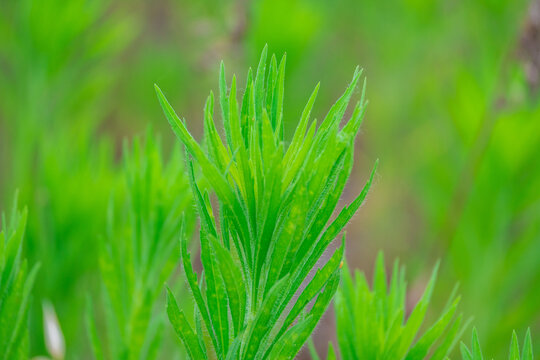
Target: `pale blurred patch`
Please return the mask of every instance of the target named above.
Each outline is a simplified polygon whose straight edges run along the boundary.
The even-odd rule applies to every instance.
[[[52,304],[48,301],[44,301],[42,306],[43,306],[44,333],[45,337],[45,341],[46,347],[52,359],[57,360],[63,360],[65,356],[65,343],[64,336],[61,329],[55,310]],[[39,357],[34,359],[40,359]]]

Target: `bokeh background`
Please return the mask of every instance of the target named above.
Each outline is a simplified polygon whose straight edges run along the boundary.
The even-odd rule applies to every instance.
[[[512,328],[521,336],[530,325],[536,348],[540,348],[540,7],[539,1],[511,0],[438,1],[428,0],[239,0],[235,1],[191,0],[68,0],[0,0],[0,209],[8,208],[18,188],[20,201],[30,209],[25,253],[31,262],[42,262],[33,300],[31,354],[44,354],[40,307],[42,299],[49,299],[56,309],[67,343],[67,359],[86,358],[88,346],[82,316],[86,294],[97,287],[97,238],[103,234],[106,221],[104,214],[111,191],[118,182],[122,140],[144,132],[149,126],[162,137],[165,148],[171,149],[174,141],[154,94],[153,84],[157,82],[199,139],[202,133],[202,108],[210,88],[216,92],[219,61],[224,59],[229,73],[236,72],[243,83],[248,66],[254,66],[265,43],[277,54],[287,53],[285,120],[289,131],[295,124],[313,87],[321,80],[321,88],[314,112],[320,120],[344,89],[358,63],[367,78],[368,111],[357,145],[355,169],[345,195],[351,197],[360,191],[376,158],[381,159],[377,178],[366,203],[347,229],[349,265],[371,272],[376,252],[383,249],[388,259],[399,257],[408,267],[411,303],[417,299],[436,260],[441,259],[441,270],[432,311],[442,308],[455,283],[459,283],[464,315],[474,317],[487,357],[505,357]],[[330,313],[316,330],[315,341],[322,352],[333,337],[334,323]]]

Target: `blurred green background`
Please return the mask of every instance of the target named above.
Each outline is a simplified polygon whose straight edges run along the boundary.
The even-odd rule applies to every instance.
[[[224,59],[229,73],[238,72],[242,83],[249,66],[254,66],[265,43],[273,53],[287,53],[285,117],[289,136],[314,85],[322,82],[314,112],[319,120],[344,89],[356,65],[361,65],[367,78],[368,112],[357,146],[356,164],[346,193],[351,197],[359,192],[376,157],[380,159],[377,180],[364,207],[348,227],[347,256],[351,266],[371,271],[377,250],[385,250],[387,260],[399,256],[410,270],[411,302],[417,299],[437,258],[442,264],[434,308],[441,308],[455,283],[459,282],[465,316],[473,316],[488,357],[503,357],[513,328],[522,336],[529,325],[540,349],[540,47],[540,2],[520,0],[433,1],[427,0],[254,0],[221,1],[205,0],[113,1],[103,0],[0,0],[0,209],[8,209],[17,188],[22,202],[30,208],[25,253],[32,263],[42,263],[34,294],[31,316],[31,355],[45,355],[40,309],[43,298],[52,301],[66,338],[67,358],[88,358],[88,343],[82,315],[86,296],[99,288],[98,238],[105,233],[107,205],[112,192],[121,181],[122,140],[144,132],[149,124],[162,138],[166,154],[175,142],[154,95],[153,83],[158,83],[198,138],[202,133],[202,108],[210,88],[216,92],[219,61]],[[319,326],[314,339],[322,351],[333,337],[333,316],[328,315]]]

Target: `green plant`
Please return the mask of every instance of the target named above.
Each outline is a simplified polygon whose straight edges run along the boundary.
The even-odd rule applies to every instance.
[[[534,359],[532,342],[531,337],[530,329],[528,329],[525,338],[523,345],[522,351],[520,356],[519,343],[515,330],[512,335],[512,339],[510,344],[509,355],[508,360],[532,360]],[[470,351],[464,343],[461,343],[461,352],[463,360],[482,360],[484,359],[481,348],[476,329],[473,329],[472,336],[471,347]]]
[[[200,239],[203,273],[200,277],[193,271],[184,235],[181,247],[182,264],[195,302],[195,331],[169,290],[167,311],[172,324],[185,346],[191,358],[246,359],[279,358],[290,359],[294,357],[311,333],[330,302],[338,286],[344,246],[340,246],[309,282],[305,280],[330,244],[338,235],[365,199],[372,180],[375,168],[361,193],[329,223],[353,166],[354,143],[365,110],[364,91],[348,122],[339,127],[362,72],[356,68],[351,84],[320,123],[308,120],[320,85],[315,88],[305,108],[290,144],[286,146],[283,128],[283,115],[285,55],[278,66],[276,57],[272,56],[267,73],[267,50],[265,46],[256,73],[248,71],[246,88],[240,108],[237,101],[237,83],[234,75],[228,92],[222,62],[219,82],[221,112],[226,141],[222,142],[213,119],[214,97],[210,92],[204,111],[204,147],[196,142],[156,85],[156,91],[163,110],[174,132],[185,146],[189,177],[201,223]],[[216,202],[212,202],[209,192],[201,192],[194,180],[193,159],[217,196]]]
[[[186,216],[190,224],[192,220],[189,209],[192,202],[187,179],[185,175],[179,146],[174,148],[169,159],[164,162],[159,142],[149,131],[143,143],[137,137],[133,142],[131,152],[126,142],[124,148],[124,174],[125,182],[114,195],[109,208],[107,233],[101,244],[99,254],[102,285],[102,302],[105,315],[106,341],[102,342],[97,329],[93,308],[90,303],[87,315],[89,333],[95,358],[100,359],[155,359],[162,349],[163,326],[165,322],[165,313],[159,309],[164,307],[164,300],[159,297],[165,282],[171,275],[174,268],[178,234],[182,217]]]
[[[0,234],[0,359],[10,360],[15,359],[28,360],[28,334],[28,328],[27,319],[30,295],[39,266],[34,264],[29,270],[27,261],[22,259],[23,240],[26,226],[27,210],[19,211],[16,196],[9,219],[2,213],[2,228]]]
[[[424,321],[436,280],[438,265],[434,269],[422,296],[408,317],[406,304],[407,288],[405,277],[405,269],[397,259],[394,263],[391,280],[387,278],[382,251],[377,258],[371,290],[363,272],[356,271],[354,280],[345,267],[341,285],[335,297],[335,304],[339,350],[343,359],[411,360],[430,359],[444,359],[458,340],[464,328],[462,324],[462,315],[455,316],[460,297],[455,298],[454,293],[450,297],[442,315],[437,318],[424,333],[419,332]],[[333,348],[330,348],[330,358],[334,357]]]
[[[50,301],[58,311],[58,315],[68,343],[68,357],[75,356],[84,339],[84,326],[80,315],[84,308],[84,298],[78,295],[91,290],[98,265],[95,231],[105,227],[105,210],[110,189],[115,181],[114,153],[110,142],[106,142],[101,135],[104,120],[109,119],[112,108],[116,103],[111,94],[119,75],[120,57],[136,32],[126,16],[119,16],[116,7],[108,0],[74,0],[67,2],[59,0],[0,1],[0,167],[2,171],[0,182],[0,207],[6,206],[6,200],[16,188],[20,189],[20,201],[28,206],[32,215],[28,217],[24,254],[31,264],[39,262],[44,270],[38,273],[33,292],[34,296],[30,312],[31,355],[43,354],[45,349],[41,309],[41,301]]]

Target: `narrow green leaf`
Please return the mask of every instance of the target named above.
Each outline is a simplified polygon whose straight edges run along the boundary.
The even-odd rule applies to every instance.
[[[215,238],[212,242],[213,248],[215,251],[219,266],[221,275],[223,278],[229,301],[229,306],[231,313],[232,320],[234,328],[234,337],[238,336],[242,329],[243,329],[245,317],[247,296],[245,291],[246,287],[241,270],[234,261],[229,251],[222,246]]]
[[[328,282],[332,277],[333,274],[338,270],[343,258],[344,247],[343,245],[336,250],[332,256],[324,266],[316,272],[313,278],[302,292],[296,301],[284,322],[280,333],[285,331],[307,305]]]
[[[194,195],[195,202],[201,221],[201,225],[207,233],[215,237],[217,236],[217,232],[214,226],[214,223],[208,210],[207,205],[196,183],[192,161],[186,152],[186,161],[188,169],[188,175],[189,181],[192,191]]]
[[[481,348],[476,329],[473,329],[472,342],[472,355],[475,360],[477,359],[479,360],[483,359]]]
[[[533,360],[534,356],[533,355],[533,351],[530,328],[528,328],[526,333],[525,340],[523,345],[522,354],[522,360]]]
[[[332,343],[330,342],[328,346],[328,349],[327,360],[337,360],[337,357]]]
[[[190,288],[198,309],[212,340],[212,342],[217,352],[220,353],[219,349],[220,349],[217,336],[212,325],[207,307],[198,284],[197,276],[195,273],[191,264],[190,255],[187,249],[187,240],[181,231],[181,255],[184,271]]]
[[[276,306],[276,302],[287,284],[288,278],[286,277],[278,282],[267,295],[262,305],[256,314],[255,317],[247,331],[244,350],[243,348],[243,358],[252,360],[260,349],[259,347],[262,340],[272,328],[275,325],[268,320],[271,319]]]
[[[512,334],[512,338],[510,346],[509,356],[509,360],[520,360],[519,347],[519,343],[515,329]]]
[[[187,350],[190,357],[195,360],[202,359],[207,359],[199,343],[197,337],[189,324],[182,311],[179,309],[175,299],[169,288],[167,286],[167,313],[170,321],[173,326],[175,331],[183,342]]]
[[[442,335],[447,326],[449,325],[455,313],[457,306],[459,302],[459,298],[455,300],[450,309],[449,309],[425,332],[411,349],[408,353],[406,359],[409,360],[417,359],[426,357],[432,346]]]

